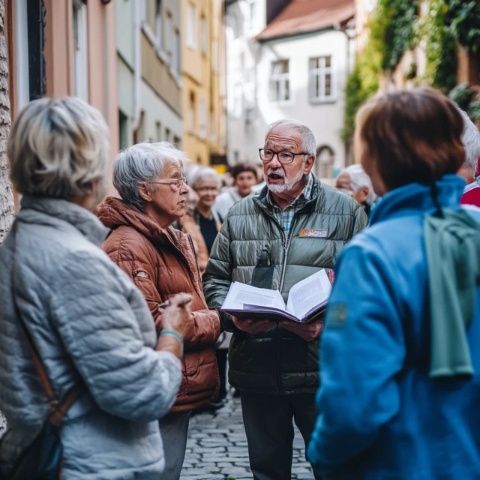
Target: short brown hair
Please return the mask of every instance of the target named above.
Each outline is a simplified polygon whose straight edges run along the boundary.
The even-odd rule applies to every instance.
[[[463,120],[455,105],[445,96],[431,88],[416,88],[412,89],[400,89],[381,94],[368,101],[358,112],[356,122],[358,138],[361,142],[362,160],[373,161],[376,168],[388,191],[412,182],[431,184],[445,174],[456,173],[465,160],[465,150],[462,142]]]
[[[253,173],[256,179],[258,179],[258,176],[257,171],[254,165],[249,163],[243,162],[235,164],[230,170],[230,173],[234,179],[236,179],[238,175],[239,175],[244,172],[249,172]]]

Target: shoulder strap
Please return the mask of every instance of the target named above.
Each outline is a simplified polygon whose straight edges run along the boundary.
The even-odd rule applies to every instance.
[[[78,396],[79,392],[76,384],[69,390],[61,402],[57,400],[44,365],[38,353],[32,338],[29,332],[19,309],[15,293],[16,268],[15,265],[17,244],[17,221],[12,227],[12,232],[14,236],[13,243],[12,278],[12,295],[13,303],[16,315],[20,322],[23,331],[27,340],[32,357],[35,369],[39,378],[41,385],[48,400],[51,410],[49,417],[51,423],[58,426],[67,412]]]

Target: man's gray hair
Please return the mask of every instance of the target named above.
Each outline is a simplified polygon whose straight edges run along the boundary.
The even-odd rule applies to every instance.
[[[465,163],[472,168],[474,174],[475,174],[478,160],[480,156],[480,133],[478,129],[475,125],[470,118],[467,113],[460,109],[459,110],[462,115],[464,123],[464,127],[462,135],[462,143],[464,144],[465,152]]]
[[[108,128],[100,112],[77,97],[65,97],[56,99],[42,98],[31,102],[21,111],[11,131],[8,143],[8,155],[11,167],[11,179],[17,191],[24,194],[71,200],[72,197],[84,195],[92,191],[92,184],[104,177],[106,164],[109,154]]]
[[[293,119],[281,119],[269,125],[265,138],[277,127],[284,127],[293,129],[297,131],[300,135],[302,139],[303,147],[303,151],[307,152],[310,155],[316,156],[316,142],[315,137],[311,129],[300,121]]]
[[[179,162],[183,167],[183,161],[187,160],[186,154],[176,148],[168,142],[159,142],[157,143],[142,143],[134,145],[120,152],[115,162],[113,172],[113,183],[115,187],[124,201],[135,206],[140,210],[144,210],[145,202],[139,194],[140,188],[143,183],[154,180],[162,175],[165,167],[169,162]]]
[[[217,182],[219,189],[221,185],[221,179],[217,172],[213,168],[204,166],[201,166],[196,169],[192,173],[188,180],[190,186],[195,189],[199,182],[204,178],[213,178]]]
[[[371,206],[373,204],[377,197],[373,189],[372,183],[370,177],[366,173],[361,165],[355,164],[347,167],[339,174],[346,172],[350,176],[352,187],[355,194],[359,189],[363,187],[367,187],[369,192],[366,201],[367,204]]]

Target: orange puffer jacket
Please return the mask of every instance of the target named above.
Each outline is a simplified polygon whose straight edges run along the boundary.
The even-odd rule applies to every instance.
[[[205,405],[216,396],[219,383],[219,377],[214,345],[220,333],[220,324],[217,311],[208,309],[203,294],[201,280],[191,240],[189,236],[171,227],[165,229],[161,227],[141,211],[117,198],[109,197],[97,208],[97,214],[103,223],[112,230],[103,245],[104,250],[115,263],[122,268],[144,294],[156,323],[161,325],[161,313],[157,306],[176,293],[185,292],[192,294],[192,309],[195,327],[184,339],[183,379],[172,411],[183,411],[192,410]]]

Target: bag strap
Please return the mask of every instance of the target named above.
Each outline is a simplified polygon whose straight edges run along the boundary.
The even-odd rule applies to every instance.
[[[36,348],[30,333],[27,328],[25,322],[18,305],[15,293],[16,267],[15,269],[17,234],[17,222],[15,221],[11,231],[14,235],[13,242],[12,281],[12,296],[15,312],[19,320],[27,340],[32,357],[34,366],[44,392],[47,397],[51,410],[49,417],[50,422],[55,426],[59,426],[71,406],[77,398],[79,394],[79,390],[75,384],[65,395],[61,402],[58,401],[55,394],[44,365]]]

